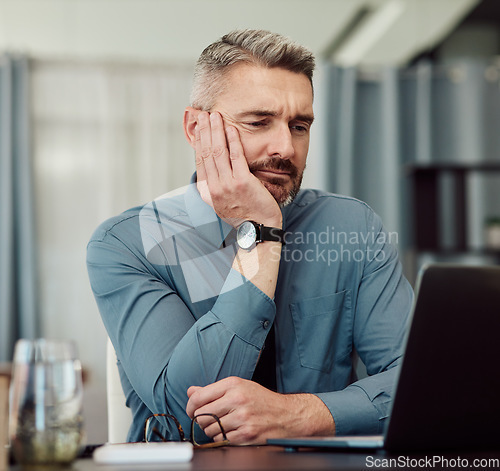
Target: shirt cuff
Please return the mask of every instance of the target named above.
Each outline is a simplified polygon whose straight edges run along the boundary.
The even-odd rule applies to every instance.
[[[244,341],[261,349],[274,320],[276,312],[275,303],[270,298],[236,270],[231,269],[222,288],[221,292],[211,311],[227,328],[231,330]]]
[[[341,391],[315,394],[326,404],[332,414],[335,424],[335,433],[340,436],[366,434],[366,435],[379,434],[383,433],[384,422],[387,417],[386,413],[382,415],[372,402],[365,391],[360,386],[352,385]]]

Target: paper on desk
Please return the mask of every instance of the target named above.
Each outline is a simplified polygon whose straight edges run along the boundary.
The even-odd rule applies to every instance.
[[[158,463],[174,463],[187,462],[191,460],[193,456],[193,447],[191,443],[187,442],[153,442],[151,443],[134,443],[106,444],[96,449],[93,454],[93,458],[95,462],[103,464],[135,464]]]

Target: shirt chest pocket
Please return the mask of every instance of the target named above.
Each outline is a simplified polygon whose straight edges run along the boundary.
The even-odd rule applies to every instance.
[[[334,364],[350,356],[352,343],[351,339],[350,306],[351,308],[350,291],[344,291],[324,296],[306,299],[289,305],[293,320],[301,366],[330,373]]]

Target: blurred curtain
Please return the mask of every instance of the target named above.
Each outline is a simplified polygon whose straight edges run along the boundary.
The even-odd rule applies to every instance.
[[[366,201],[381,215],[387,230],[398,232],[400,250],[411,246],[412,240],[409,182],[405,174],[405,165],[411,163],[457,163],[500,162],[500,63],[468,60],[439,66],[424,60],[408,68],[382,68],[373,70],[346,69],[331,65],[328,70],[328,90],[327,135],[329,190],[353,196]],[[473,174],[468,177],[468,240],[471,248],[482,247],[484,219],[490,216],[500,216],[500,174]],[[443,245],[451,244],[454,234],[450,233],[452,210],[452,183],[444,174],[440,186],[443,220],[441,220]]]
[[[29,67],[27,58],[3,54],[0,58],[0,361],[11,361],[14,342],[21,337],[32,338],[38,335],[37,296],[37,271],[34,229],[33,188],[29,117],[30,100]]]
[[[89,284],[86,266],[86,246],[92,233],[101,222],[131,207],[143,204],[164,193],[187,184],[194,169],[194,153],[185,140],[182,125],[184,107],[188,105],[193,67],[181,64],[156,64],[50,60],[37,59],[32,62],[32,109],[38,240],[42,331],[45,336],[71,338],[77,342],[81,359],[96,382],[104,384],[106,339],[104,329]]]

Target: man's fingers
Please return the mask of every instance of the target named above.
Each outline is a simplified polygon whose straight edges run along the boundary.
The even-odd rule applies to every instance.
[[[207,177],[204,162],[201,156],[201,149],[200,134],[199,127],[200,126],[196,125],[195,130],[195,161],[197,176],[197,181],[204,181]]]
[[[223,395],[226,391],[218,387],[218,382],[214,383],[198,389],[194,391],[189,395],[189,399],[186,407],[186,411],[189,416],[193,417],[198,410],[204,406],[213,402]],[[211,411],[210,411],[210,413],[216,413]]]
[[[196,420],[199,426],[209,437],[213,437],[217,434],[221,433],[221,428],[223,420],[218,414],[210,414],[206,415],[202,414],[196,414],[197,419]],[[218,422],[215,417],[214,419],[213,415],[220,417]],[[225,426],[223,430],[226,430]],[[222,415],[226,418],[227,416]]]
[[[188,398],[190,398],[191,397],[193,393],[202,388],[201,386],[190,386],[187,391]]]
[[[234,413],[230,412],[222,417],[220,420],[220,425],[216,420],[208,421],[204,422],[203,427],[201,423],[200,424],[205,434],[209,437],[214,439],[214,441],[218,441],[223,440],[222,436],[221,425],[226,435],[236,429],[241,425],[234,416]]]
[[[232,175],[236,178],[240,176],[246,175],[249,173],[249,169],[248,164],[246,159],[241,141],[238,130],[233,126],[227,126],[226,131],[227,139],[232,170]]]
[[[210,415],[196,414],[195,413],[196,418],[196,422],[203,430],[209,426],[210,425],[217,422],[215,418]]]
[[[197,166],[203,164],[205,171],[206,177],[210,187],[211,182],[217,183],[219,176],[212,154],[212,132],[209,114],[208,112],[200,112],[198,116],[198,123],[197,127],[199,134],[199,136],[195,134],[196,138],[195,150],[196,154]]]
[[[247,381],[237,377],[228,377],[210,384],[206,386],[199,388],[191,393],[186,407],[186,411],[191,418],[197,413],[211,413],[220,417],[229,411],[221,408],[216,410],[217,406],[216,401],[224,396],[228,392],[242,382]],[[212,406],[215,410],[210,410]]]
[[[221,115],[217,112],[210,113],[211,137],[212,140],[211,145],[211,156],[218,171],[219,177],[224,181],[232,177],[232,172],[224,127],[224,124]]]

